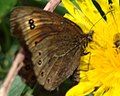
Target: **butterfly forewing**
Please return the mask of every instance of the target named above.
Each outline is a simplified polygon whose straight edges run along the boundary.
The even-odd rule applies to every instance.
[[[72,75],[74,71],[79,65],[79,63],[80,57],[84,50],[82,42],[84,42],[83,33],[82,31],[77,25],[70,21],[54,13],[49,12],[41,10],[41,9],[33,7],[18,7],[13,10],[10,21],[11,23],[11,29],[14,35],[20,40],[21,44],[27,48],[30,52],[32,54],[31,59],[33,63],[33,69],[39,83],[45,87],[45,89],[49,90],[53,90],[57,87],[65,80],[71,75]]]

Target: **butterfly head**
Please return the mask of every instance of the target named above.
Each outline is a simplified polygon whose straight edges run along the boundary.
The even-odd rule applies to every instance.
[[[93,35],[94,31],[92,29],[86,36],[86,40],[89,42],[93,41]]]
[[[83,49],[86,48],[89,42],[93,41],[93,35],[94,31],[91,30],[89,33],[83,35],[82,44]]]

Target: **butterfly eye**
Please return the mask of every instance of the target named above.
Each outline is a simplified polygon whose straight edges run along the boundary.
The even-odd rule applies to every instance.
[[[29,24],[33,24],[34,22],[33,18],[32,20],[31,18],[29,21]]]

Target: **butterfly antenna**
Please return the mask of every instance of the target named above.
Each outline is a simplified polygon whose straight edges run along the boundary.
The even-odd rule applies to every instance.
[[[113,19],[117,28],[116,30],[118,30],[115,32],[119,32],[118,26],[115,18],[115,15],[112,10],[113,10],[112,4],[110,4],[110,8],[108,8],[112,11],[110,11],[112,16],[113,16]]]
[[[90,29],[91,31],[95,25],[99,22],[100,22],[100,19],[101,21],[104,17],[108,16],[106,15],[108,14],[112,11],[113,11],[115,10],[111,10],[109,11],[98,20],[96,21]]]

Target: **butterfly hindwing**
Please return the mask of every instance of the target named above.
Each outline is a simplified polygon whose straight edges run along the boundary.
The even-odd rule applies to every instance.
[[[49,90],[53,90],[71,75],[72,75],[73,71],[79,66],[80,58],[81,55],[84,50],[80,48],[82,48],[82,44],[79,43],[82,39],[83,32],[82,31],[77,25],[70,21],[54,13],[44,11],[34,7],[18,7],[13,10],[10,21],[11,23],[11,29],[14,35],[15,35],[19,38],[22,45],[27,47],[30,52],[31,52],[32,56],[31,58],[33,63],[33,68],[37,78],[38,82],[45,87],[45,89]]]

